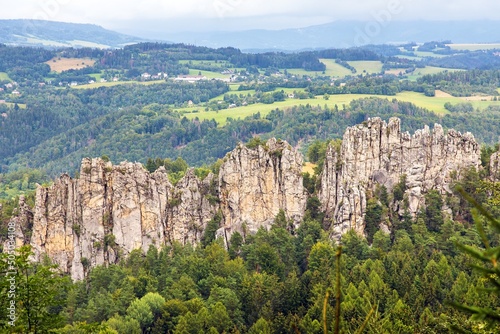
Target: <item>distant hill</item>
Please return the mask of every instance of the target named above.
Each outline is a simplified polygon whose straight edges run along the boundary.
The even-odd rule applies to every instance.
[[[87,47],[110,48],[117,48],[129,44],[146,41],[146,39],[127,35],[108,30],[100,26],[91,24],[79,24],[37,20],[28,20],[20,19],[18,20],[0,20],[0,42],[9,45],[34,46],[63,47]]]
[[[291,50],[338,47],[342,48],[370,44],[378,44],[408,42],[425,42],[431,40],[450,40],[456,43],[493,43],[500,42],[500,21],[394,21],[378,23],[375,19],[371,21],[338,21],[325,24],[296,29],[272,30],[251,30],[231,32],[189,32],[164,35],[170,40],[177,42],[189,43],[214,47],[231,46],[246,50]]]

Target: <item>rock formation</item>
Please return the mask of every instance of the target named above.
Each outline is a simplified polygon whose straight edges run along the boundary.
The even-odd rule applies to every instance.
[[[166,170],[162,167],[153,173],[146,171],[141,164],[125,162],[115,166],[100,159],[83,159],[79,178],[74,179],[64,174],[50,187],[38,187],[33,214],[22,201],[17,217],[19,245],[28,241],[32,223],[32,235],[30,241],[37,260],[45,253],[74,279],[82,279],[89,267],[115,262],[135,249],[146,251],[152,245],[156,247],[176,241],[186,244],[199,243],[209,221],[220,211],[223,220],[217,234],[227,242],[233,232],[254,233],[261,227],[269,228],[280,210],[284,211],[287,218],[297,224],[303,219],[307,200],[301,173],[303,161],[301,155],[284,141],[269,139],[266,144],[249,148],[241,144],[226,156],[217,176],[210,174],[201,181],[191,168],[175,186],[170,183]],[[325,215],[325,225],[330,228],[334,238],[351,229],[363,234],[367,199],[379,185],[386,187],[390,194],[402,175],[406,176],[405,193],[410,213],[415,215],[424,204],[424,194],[433,188],[444,194],[450,191],[451,172],[456,170],[458,178],[463,168],[480,167],[480,150],[472,135],[449,130],[446,134],[441,126],[436,124],[431,132],[428,126],[412,135],[401,132],[400,119],[392,118],[386,123],[377,117],[347,129],[341,144],[332,144],[327,151],[318,195]],[[500,173],[499,152],[491,156],[491,174],[498,179]],[[401,201],[393,201],[394,211],[401,211]]]
[[[80,171],[80,178],[74,179],[64,174],[51,187],[37,187],[31,243],[37,260],[42,254],[46,254],[63,270],[70,273],[73,279],[83,279],[87,267],[116,262],[121,254],[126,255],[136,248],[146,252],[150,245],[158,246],[175,240],[184,243],[194,243],[199,241],[204,226],[211,218],[216,211],[216,207],[203,198],[203,182],[197,179],[192,170],[188,171],[175,187],[169,181],[165,170],[162,166],[155,173],[149,173],[138,163],[125,163],[115,166],[100,159],[83,159]]]
[[[202,181],[195,174],[193,169],[188,170],[184,176],[175,186],[170,183],[165,169],[161,167],[153,173],[148,173],[140,163],[125,163],[115,166],[100,159],[86,159],[82,161],[79,178],[74,179],[64,174],[49,187],[37,187],[31,242],[36,260],[46,253],[63,271],[70,272],[73,279],[83,279],[88,268],[103,264],[114,263],[135,249],[141,249],[145,252],[152,245],[156,247],[177,241],[183,244],[199,242],[208,223],[220,208],[223,218],[222,233],[243,232],[243,222],[246,222],[247,230],[254,233],[260,226],[269,227],[280,209],[284,210],[289,218],[299,222],[304,214],[306,200],[301,177],[302,157],[285,142],[270,139],[266,145],[250,149],[241,145],[227,155],[225,163],[221,167],[218,179],[211,173]]]
[[[373,118],[364,123],[347,129],[343,137],[342,145],[338,147],[330,146],[327,151],[324,169],[321,176],[321,186],[319,197],[326,215],[326,219],[332,230],[332,234],[337,237],[348,230],[353,229],[362,234],[365,227],[363,221],[366,208],[367,192],[372,192],[377,184],[385,186],[390,192],[402,175],[406,175],[406,186],[410,212],[415,215],[424,203],[424,194],[431,189],[436,189],[442,193],[449,192],[450,172],[457,171],[459,177],[461,169],[473,166],[479,169],[480,163],[480,149],[471,133],[461,134],[451,129],[445,134],[443,128],[437,123],[432,131],[427,126],[413,135],[401,132],[400,119],[392,118],[387,123],[378,118]]]
[[[301,155],[287,143],[273,138],[268,140],[265,146],[261,146],[251,149],[241,144],[234,150],[227,155],[219,173],[220,197],[220,207],[223,218],[223,227],[218,233],[225,236],[226,242],[231,232],[236,231],[254,233],[262,226],[269,227],[280,210],[284,211],[287,217],[297,223],[303,218],[307,197],[303,186],[302,171],[303,160]]]

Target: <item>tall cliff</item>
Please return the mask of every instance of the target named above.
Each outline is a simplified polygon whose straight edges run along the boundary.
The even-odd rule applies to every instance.
[[[287,217],[297,223],[303,218],[307,197],[303,185],[302,170],[303,160],[301,155],[286,142],[271,138],[265,145],[251,149],[241,144],[234,150],[227,155],[219,173],[220,197],[220,206],[223,217],[223,227],[218,231],[219,235],[223,235],[227,241],[231,233],[235,231],[254,233],[262,226],[269,226],[281,209],[284,211]]]
[[[366,209],[367,193],[375,190],[376,185],[384,185],[391,192],[402,175],[406,175],[406,192],[409,202],[409,211],[415,215],[424,204],[424,194],[433,188],[443,193],[450,191],[449,186],[451,181],[450,172],[455,170],[459,173],[464,168],[480,166],[480,149],[471,133],[462,134],[451,129],[445,134],[443,128],[437,123],[432,131],[427,127],[412,134],[402,133],[399,119],[391,118],[387,123],[378,118],[373,118],[364,123],[347,129],[343,137],[342,146],[330,146],[327,151],[324,169],[321,176],[321,188],[319,192],[319,198],[326,216],[326,221],[334,236],[338,237],[349,229],[353,229],[360,233],[364,231],[364,216]]]
[[[125,163],[115,166],[100,159],[83,159],[80,171],[80,178],[73,179],[63,174],[51,187],[38,187],[36,194],[31,242],[36,260],[45,253],[65,271],[70,273],[74,279],[84,278],[85,270],[90,266],[116,262],[121,255],[125,255],[138,248],[146,251],[150,245],[158,246],[175,240],[185,243],[194,243],[199,241],[205,225],[217,211],[216,206],[210,204],[204,195],[208,189],[202,181],[198,180],[191,169],[175,187],[169,182],[165,169],[161,167],[154,173],[150,173],[137,163]]]
[[[18,244],[29,242],[33,247],[37,260],[45,253],[75,279],[83,279],[88,268],[101,264],[113,263],[137,248],[145,251],[152,245],[156,247],[176,241],[194,244],[200,241],[208,223],[218,211],[223,219],[217,234],[228,242],[233,232],[254,233],[261,227],[269,227],[281,209],[287,218],[297,224],[303,219],[308,195],[303,186],[302,169],[302,156],[286,142],[270,138],[266,144],[249,147],[241,144],[226,155],[217,177],[211,174],[201,181],[191,168],[175,186],[170,183],[166,170],[162,167],[153,173],[146,171],[141,164],[125,162],[115,166],[100,159],[83,159],[79,178],[74,179],[64,174],[50,187],[38,187],[34,209],[30,210],[23,200],[17,218]],[[387,124],[377,117],[347,129],[341,144],[331,145],[327,151],[318,194],[325,217],[325,224],[335,239],[351,228],[363,234],[367,200],[381,184],[391,192],[402,176],[406,175],[405,196],[408,200],[408,210],[415,215],[425,204],[425,193],[434,188],[443,194],[450,192],[451,172],[456,171],[459,177],[462,170],[469,167],[480,168],[480,150],[471,133],[461,134],[453,130],[446,132],[437,123],[432,131],[427,127],[412,134],[401,132],[400,120],[392,117]],[[491,158],[490,168],[493,178],[499,178],[499,156],[496,152]],[[401,201],[394,201],[391,208],[402,213]]]
[[[74,179],[64,174],[49,187],[38,187],[33,211],[31,244],[35,254],[35,260],[46,254],[65,271],[71,273],[72,279],[82,279],[90,267],[115,262],[135,249],[146,251],[152,245],[158,247],[175,241],[194,244],[200,241],[208,222],[220,209],[223,219],[222,233],[243,232],[243,221],[248,231],[255,231],[261,226],[269,227],[280,209],[286,210],[287,216],[297,222],[303,217],[306,199],[301,176],[302,158],[288,143],[270,139],[266,145],[250,149],[241,145],[227,155],[217,178],[211,173],[202,181],[195,174],[193,169],[188,170],[184,176],[175,186],[170,183],[165,169],[161,167],[153,173],[146,171],[141,164],[125,162],[115,166],[100,159],[86,159],[82,161],[79,178]],[[26,239],[20,230],[19,239]]]

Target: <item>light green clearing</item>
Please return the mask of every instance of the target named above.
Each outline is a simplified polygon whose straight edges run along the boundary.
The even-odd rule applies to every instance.
[[[348,105],[352,100],[369,97],[386,98],[390,100],[397,99],[401,101],[410,102],[420,107],[433,111],[438,114],[443,115],[449,112],[444,107],[445,102],[449,102],[453,104],[469,102],[477,109],[478,108],[482,110],[490,105],[496,105],[500,106],[500,101],[466,101],[465,99],[454,97],[428,97],[420,93],[412,92],[405,92],[392,96],[361,94],[347,94],[331,95],[329,100],[324,100],[322,96],[318,96],[314,99],[306,99],[302,100],[296,99],[288,99],[284,101],[271,104],[256,104],[217,111],[210,111],[206,112],[202,106],[186,108],[176,109],[189,119],[193,119],[197,116],[200,120],[211,119],[215,119],[221,126],[225,125],[228,117],[236,119],[250,116],[258,112],[263,116],[267,115],[270,111],[277,108],[282,109],[286,109],[294,106],[310,104],[311,105],[327,106],[333,108],[336,104],[341,110],[343,105]],[[193,113],[196,109],[199,112]]]
[[[442,58],[448,56],[446,55],[436,54],[432,52],[424,51],[416,51],[414,52],[417,57],[425,57]]]
[[[51,40],[41,39],[33,35],[28,35],[24,36],[20,35],[12,35],[20,39],[22,39],[29,43],[42,45],[46,46],[67,47],[89,47],[105,49],[110,47],[107,45],[86,41],[80,40],[76,40],[68,41],[64,42]]]
[[[221,73],[211,71],[207,71],[195,69],[190,69],[189,71],[189,75],[195,76],[200,74],[201,71],[201,75],[204,76],[208,79],[225,79],[223,78],[229,79],[230,77],[230,75],[226,75]]]
[[[307,77],[312,77],[323,76],[327,75],[325,70],[325,74],[324,75],[322,71],[307,71],[303,69],[293,68],[295,69],[286,69],[286,70],[289,74],[294,75],[300,77],[306,76]],[[283,70],[285,69],[281,69],[281,72],[285,71]]]
[[[89,76],[93,77],[96,81],[100,81],[102,79],[103,71],[100,72],[102,73],[97,73],[89,74]]]
[[[456,71],[464,71],[460,69],[445,68],[437,67],[427,66],[424,68],[416,68],[414,72],[412,74],[408,75],[408,79],[411,80],[415,80],[420,77],[426,75],[431,74],[435,74],[440,73],[446,71],[451,71],[449,72]]]
[[[18,103],[18,107],[21,109],[26,109],[26,104]],[[15,105],[15,103],[12,103],[9,102],[5,103],[5,104],[10,107],[14,107]]]
[[[197,65],[203,65],[216,66],[221,67],[221,69],[225,68],[229,68],[233,66],[232,65],[229,61],[220,60],[216,62],[213,60],[179,60],[180,65],[181,64],[187,64],[191,67],[195,69]]]
[[[483,50],[500,49],[500,43],[484,44],[478,44],[472,43],[470,44],[447,44],[451,49],[458,50],[467,50],[472,51]]]
[[[298,76],[307,76],[311,77],[318,76],[344,77],[348,75],[352,75],[352,72],[348,69],[336,63],[334,59],[321,59],[319,60],[327,66],[324,72],[320,71],[307,71],[303,69],[297,69],[299,68],[291,69],[287,69],[287,73]]]
[[[138,81],[127,81],[107,82],[101,83],[101,82],[90,84],[71,86],[72,88],[81,89],[88,89],[102,87],[108,87],[126,84],[135,84],[150,85],[164,83],[166,82],[163,80],[157,80],[155,81],[146,81],[142,82]]]
[[[245,97],[249,95],[252,96],[256,94],[256,91],[252,89],[253,90],[244,90],[240,91],[231,89],[226,94],[234,95],[235,94],[239,96],[242,95]],[[302,88],[285,88],[277,87],[273,92],[279,91],[283,91],[286,95],[296,92],[303,92],[306,90]],[[224,94],[211,99],[210,100],[210,101],[214,101],[223,100],[224,96]],[[197,107],[194,109],[204,108],[204,107],[199,106],[201,107]],[[273,93],[271,92],[265,92],[268,93]],[[189,108],[192,109],[194,108]]]
[[[73,41],[68,41],[69,44],[76,47],[80,46],[81,47],[86,47],[95,48],[106,49],[110,47],[109,45],[100,44],[98,43],[80,40],[71,40]]]
[[[396,57],[404,59],[419,61],[423,58],[421,57],[406,55],[402,54],[404,55],[398,54],[400,55],[396,55]]]
[[[352,75],[352,72],[348,69],[339,64],[335,63],[335,60],[331,59],[320,59],[320,61],[326,65],[326,67],[325,74],[329,76],[336,77],[344,77],[350,75]]]
[[[9,80],[7,81],[12,81],[8,75],[8,74],[4,72],[0,72],[0,81]]]
[[[29,43],[36,44],[40,44],[46,46],[53,46],[66,47],[70,46],[69,44],[65,43],[58,42],[50,40],[43,40],[31,35],[24,36],[18,35],[12,35],[14,36],[24,40]]]
[[[361,74],[365,72],[369,74],[374,73],[381,73],[383,65],[382,62],[378,61],[348,61],[347,63],[352,66],[357,70],[357,74]]]
[[[420,107],[428,109],[437,113],[438,114],[444,114],[449,112],[444,108],[444,104],[448,102],[452,104],[465,103],[470,103],[473,105],[474,109],[478,109],[482,110],[491,105],[500,106],[500,101],[469,101],[465,98],[453,97],[428,97],[420,93],[412,92],[404,92],[397,94],[396,99],[403,101],[411,102]]]

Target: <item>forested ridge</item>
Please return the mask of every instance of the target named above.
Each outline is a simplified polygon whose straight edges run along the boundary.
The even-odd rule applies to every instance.
[[[288,141],[293,145],[318,139],[341,138],[346,127],[361,123],[369,117],[381,117],[386,120],[392,116],[401,117],[404,130],[413,131],[429,124],[439,123],[449,129],[453,128],[462,132],[472,132],[478,140],[484,143],[495,143],[499,134],[500,115],[496,110],[473,113],[456,112],[442,117],[409,103],[393,100],[371,98],[352,101],[349,105],[330,108],[319,105],[301,105],[283,110],[276,109],[264,117],[258,114],[244,119],[230,120],[222,128],[214,121],[189,120],[161,104],[117,107],[129,96],[133,97],[136,91],[150,91],[153,99],[158,96],[153,88],[116,86],[114,98],[107,98],[108,89],[98,89],[89,96],[82,92],[80,97],[70,90],[66,102],[73,100],[73,106],[81,105],[84,112],[74,113],[73,108],[64,109],[64,103],[58,104],[57,98],[51,101],[53,108],[16,110],[12,109],[7,110],[8,117],[2,121],[6,131],[2,137],[3,145],[2,169],[6,171],[29,167],[45,169],[50,175],[55,176],[63,172],[75,172],[79,167],[79,162],[83,157],[108,155],[114,163],[124,160],[146,162],[148,157],[176,158],[180,156],[191,165],[199,166],[212,163],[234,148],[239,141],[245,142],[258,133],[262,138],[278,137]],[[102,101],[103,107],[94,102],[83,104],[82,99]],[[219,90],[225,88],[216,86],[206,84],[209,88]],[[46,110],[43,114],[36,110]],[[161,90],[160,94],[170,90]]]
[[[434,97],[437,90],[463,97],[478,95],[497,101],[500,87],[496,50],[481,53],[453,51],[443,43],[429,42],[419,47],[421,51],[443,53],[443,59],[416,57],[416,44],[296,52],[245,53],[232,47],[215,49],[183,44],[140,43],[115,50],[84,48],[47,49],[0,46],[0,229],[3,239],[8,233],[10,219],[18,214],[19,194],[32,208],[36,184],[46,184],[61,173],[76,175],[83,157],[98,157],[118,163],[124,160],[142,162],[150,173],[163,166],[174,185],[192,165],[198,178],[218,171],[223,157],[241,142],[253,148],[272,137],[281,138],[300,150],[316,172],[302,174],[308,194],[306,217],[296,226],[280,212],[269,230],[261,229],[255,235],[234,233],[226,244],[215,236],[222,223],[220,213],[211,218],[200,245],[170,244],[143,254],[139,249],[115,264],[90,269],[89,259],[82,259],[86,264],[86,280],[73,283],[46,259],[40,263],[29,263],[30,248],[21,248],[16,258],[19,318],[11,332],[26,333],[336,333],[337,324],[343,333],[450,333],[460,329],[466,333],[499,333],[498,323],[488,321],[499,317],[500,296],[490,289],[497,287],[500,228],[478,213],[479,207],[499,217],[499,184],[491,179],[489,168],[490,156],[498,150],[500,111],[496,104],[476,108],[470,103],[447,103],[442,114],[391,97],[409,91],[423,97]],[[427,125],[442,124],[444,128],[473,133],[481,148],[482,168],[464,171],[462,180],[451,174],[454,184],[447,196],[431,190],[425,197],[425,206],[414,218],[403,209],[407,202],[404,178],[390,192],[383,186],[368,195],[364,236],[351,232],[334,241],[325,226],[318,197],[319,177],[328,143],[339,143],[346,128],[366,121],[372,117],[401,117],[402,130],[413,132]],[[292,105],[244,117],[230,117],[222,122],[214,120],[219,111],[251,105],[271,105],[294,98],[298,100]],[[47,63],[74,58],[93,62],[92,66],[55,72]],[[332,94],[381,94],[392,98],[369,97],[328,105]],[[409,79],[415,72],[429,65],[458,68],[465,71],[443,71]],[[378,62],[383,69],[369,72],[356,69],[354,62]],[[0,301],[0,328],[7,328],[8,298]],[[329,62],[350,73],[340,78],[327,75]],[[227,76],[188,82],[175,79],[179,74],[191,79],[223,73]],[[8,269],[8,255],[2,247],[0,268],[3,275]],[[98,81],[114,85],[79,89],[72,87]],[[111,235],[103,242],[92,246],[106,248],[115,245]],[[0,280],[2,294],[10,288],[6,280]],[[472,268],[486,263],[486,274]],[[201,112],[212,112],[214,119],[202,118]],[[380,231],[380,221],[387,225],[387,231]],[[475,306],[471,310],[453,304]],[[459,189],[472,198],[465,200]]]
[[[215,231],[220,227],[220,214],[215,215],[208,225],[200,245],[192,246],[175,243],[160,249],[151,246],[145,255],[139,250],[133,252],[119,263],[89,270],[86,280],[73,283],[46,262],[38,264],[28,264],[29,249],[23,247],[17,260],[19,289],[20,306],[15,332],[92,333],[297,333],[325,333],[334,333],[337,320],[342,333],[356,333],[362,328],[367,333],[454,333],[456,327],[466,333],[496,333],[500,329],[498,323],[489,323],[483,318],[473,318],[451,304],[467,305],[489,310],[491,316],[498,313],[499,295],[490,292],[491,280],[472,267],[484,262],[459,249],[457,245],[484,247],[486,241],[490,249],[497,251],[500,243],[498,226],[488,224],[472,205],[456,193],[444,198],[451,209],[452,215],[444,215],[441,209],[443,198],[431,192],[426,196],[426,207],[414,218],[407,216],[399,217],[391,205],[402,197],[399,185],[390,192],[382,187],[369,198],[366,219],[367,239],[351,231],[343,236],[341,243],[332,240],[321,224],[321,214],[314,199],[315,186],[313,181],[305,218],[297,228],[280,211],[269,231],[263,228],[254,235],[234,233],[226,246],[221,239],[215,239]],[[479,186],[485,173],[470,169],[462,180],[456,180],[454,186],[459,186],[494,215],[498,216],[497,196],[491,198],[487,189]],[[370,225],[383,219],[390,227],[390,234],[377,229],[370,233]],[[309,151],[311,160],[321,159],[322,144],[317,149]],[[5,326],[6,300],[2,299],[0,326]],[[335,316],[336,305],[340,305],[340,317]],[[492,152],[484,152],[485,160]],[[101,247],[113,247],[111,242]]]

